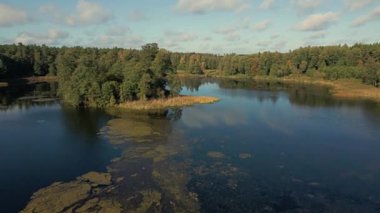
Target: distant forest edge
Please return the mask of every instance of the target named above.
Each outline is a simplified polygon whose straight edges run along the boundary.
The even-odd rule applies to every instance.
[[[262,52],[248,55],[228,54],[224,55],[170,52],[153,43],[144,45],[141,50],[116,48],[105,49],[77,47],[54,47],[18,44],[6,45],[0,45],[0,78],[15,78],[46,75],[57,76],[60,84],[59,93],[67,103],[76,106],[82,104],[93,106],[103,106],[112,105],[130,100],[158,98],[177,95],[180,91],[180,84],[175,74],[178,69],[190,74],[202,74],[209,70],[217,70],[225,76],[241,75],[250,77],[259,76],[271,76],[275,77],[300,76],[331,80],[342,79],[360,79],[363,83],[377,87],[380,87],[380,44],[356,44],[352,46],[343,45],[339,46],[305,47],[284,53],[276,52]]]

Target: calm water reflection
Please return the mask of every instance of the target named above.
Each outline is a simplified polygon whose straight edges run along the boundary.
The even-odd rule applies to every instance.
[[[1,212],[16,212],[24,207],[32,193],[40,188],[45,187],[56,181],[66,181],[91,170],[104,171],[112,158],[120,154],[105,139],[97,134],[99,130],[110,118],[103,113],[95,111],[79,111],[72,109],[63,108],[55,99],[56,84],[49,84],[44,83],[32,85],[19,85],[7,88],[0,88],[0,95],[2,102],[0,113],[0,194]]]
[[[217,96],[221,102],[210,105],[201,105],[159,112],[141,113],[110,110],[106,114],[98,112],[84,112],[63,108],[55,102],[49,105],[35,106],[20,110],[9,97],[7,103],[15,106],[1,112],[0,138],[6,138],[1,142],[0,169],[7,172],[1,176],[1,202],[10,201],[9,194],[16,193],[20,196],[28,197],[32,191],[58,180],[68,181],[89,170],[102,171],[107,163],[114,182],[112,189],[98,196],[111,198],[123,206],[125,211],[198,212],[263,212],[296,211],[375,212],[380,211],[380,141],[378,135],[380,128],[380,105],[372,102],[356,101],[342,101],[332,98],[327,88],[299,85],[285,85],[274,82],[268,83],[239,80],[194,79],[183,79],[184,94]],[[118,158],[108,163],[115,153],[111,146],[123,151]],[[19,203],[25,204],[25,199],[15,199]],[[45,179],[39,184],[37,179]],[[22,182],[30,183],[23,187]]]

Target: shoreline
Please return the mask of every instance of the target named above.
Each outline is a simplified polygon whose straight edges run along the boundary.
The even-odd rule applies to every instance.
[[[340,99],[352,100],[354,99],[367,100],[376,102],[380,102],[380,88],[379,88],[361,83],[358,79],[353,79],[325,80],[320,78],[316,79],[309,77],[304,76],[300,77],[294,76],[278,78],[278,77],[252,76],[237,75],[235,76],[226,76],[207,72],[203,75],[194,75],[181,72],[177,75],[180,77],[196,77],[205,78],[209,77],[214,78],[243,80],[268,81],[273,81],[292,84],[304,84],[324,86],[329,87],[333,97]]]
[[[174,107],[181,107],[190,106],[198,104],[211,104],[220,101],[220,99],[215,97],[207,96],[188,96],[182,95],[180,96],[162,99],[158,99],[143,101],[140,100],[127,102],[116,105],[115,108],[131,110],[153,110],[169,108]]]
[[[213,78],[245,80],[266,81],[274,81],[286,83],[318,85],[321,86],[326,86],[330,88],[331,93],[335,98],[351,100],[353,99],[368,100],[378,102],[380,102],[380,89],[372,86],[361,83],[359,80],[355,79],[326,80],[321,78],[313,78],[305,76],[290,76],[279,78],[280,77],[264,76],[249,76],[241,75],[227,76],[223,75],[218,71],[208,71],[204,74],[190,74],[183,71],[178,71],[177,75],[184,78],[189,77],[193,77],[206,78],[208,77]],[[25,83],[29,84],[43,82],[53,82],[57,81],[57,76],[38,76],[36,77],[30,77],[10,79],[0,79],[0,87],[6,87],[12,84]],[[119,108],[121,106],[115,106]]]
[[[10,85],[10,84],[14,84],[23,83],[30,84],[42,82],[53,82],[57,81],[57,76],[34,76],[30,77],[16,78],[0,79],[0,87],[6,87]]]

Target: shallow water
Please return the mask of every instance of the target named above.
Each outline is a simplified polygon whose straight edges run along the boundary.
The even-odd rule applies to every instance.
[[[380,139],[378,135],[380,128],[380,105],[372,102],[335,100],[329,93],[328,88],[300,85],[285,85],[274,82],[268,83],[239,80],[194,79],[183,79],[183,94],[216,96],[222,100],[217,103],[156,112],[142,113],[112,110],[105,113],[68,110],[56,103],[19,110],[15,106],[1,112],[0,138],[20,138],[14,142],[2,143],[0,169],[10,171],[1,176],[1,186],[14,186],[5,193],[2,188],[0,197],[5,200],[12,191],[29,197],[32,190],[26,191],[12,178],[16,176],[22,181],[29,183],[27,188],[35,190],[56,181],[69,181],[90,170],[103,171],[106,164],[114,182],[111,189],[98,196],[111,198],[121,204],[125,211],[149,211],[176,212],[185,210],[191,212],[290,212],[308,210],[312,212],[332,211],[339,212],[380,212]],[[43,184],[34,184],[29,173],[45,180]],[[109,164],[116,152],[112,147],[117,147],[121,154]],[[46,123],[56,123],[44,128],[37,127]],[[17,199],[19,203],[26,205],[26,200]],[[24,132],[23,138],[14,131]],[[82,161],[83,168],[74,165]],[[70,159],[64,156],[70,152]],[[41,137],[50,139],[44,142]],[[39,152],[29,152],[35,149]],[[48,166],[43,165],[48,160]]]

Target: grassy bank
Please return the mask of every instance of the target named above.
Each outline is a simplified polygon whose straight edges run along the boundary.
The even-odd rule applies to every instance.
[[[117,105],[117,107],[127,109],[137,110],[141,110],[162,109],[172,107],[177,107],[188,106],[198,104],[210,104],[219,101],[219,99],[215,97],[201,96],[180,96],[176,97],[163,99],[159,99],[144,101],[135,101],[127,102]]]
[[[212,70],[210,71],[206,71],[204,75],[193,75],[182,72],[178,72],[180,77],[212,77],[216,78],[239,79],[250,79],[258,81],[274,81],[286,83],[297,83],[318,85],[323,86],[327,86],[331,88],[331,92],[334,97],[344,99],[360,99],[369,100],[373,101],[380,102],[380,89],[372,86],[363,84],[360,80],[352,79],[328,80],[321,78],[313,78],[305,76],[289,76],[281,78],[270,76],[257,76],[251,77],[244,75],[225,76],[220,71]]]
[[[363,84],[360,80],[352,79],[341,79],[332,81],[323,79],[315,79],[308,77],[287,77],[283,78],[273,78],[272,80],[288,83],[296,83],[311,84],[316,85],[327,86],[331,88],[331,94],[335,97],[341,99],[356,99],[369,100],[373,101],[380,102],[380,89],[372,86]],[[252,78],[258,80],[269,80],[264,78],[260,79],[261,78]]]

